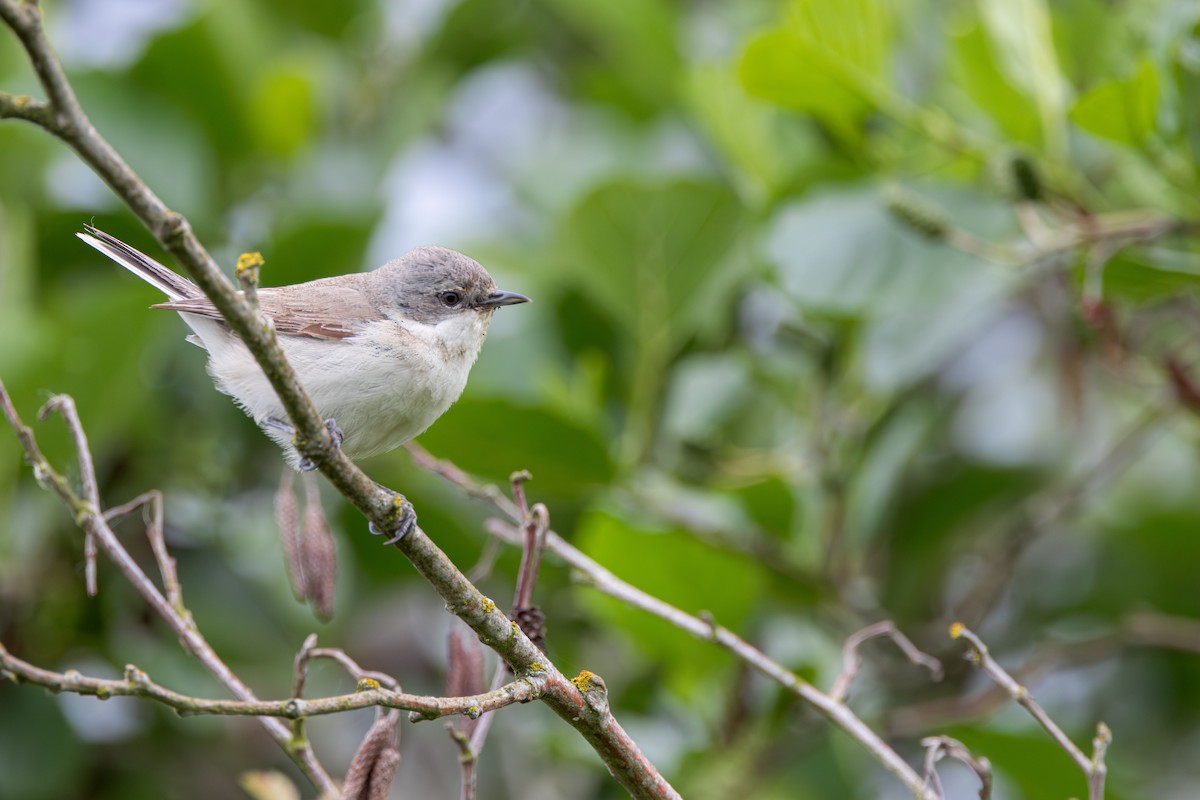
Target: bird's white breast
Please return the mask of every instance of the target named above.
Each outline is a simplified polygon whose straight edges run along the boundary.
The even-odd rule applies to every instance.
[[[433,326],[403,318],[371,322],[355,337],[331,340],[284,336],[279,340],[300,380],[324,418],[333,418],[345,434],[343,449],[352,457],[364,457],[398,447],[427,429],[462,394],[470,369],[477,357],[491,317],[491,312],[464,311]],[[260,425],[270,416],[285,421],[287,416],[268,382],[241,342],[218,325],[183,314],[209,352],[209,369],[223,391],[233,396]],[[268,426],[263,429],[297,460],[286,433]]]

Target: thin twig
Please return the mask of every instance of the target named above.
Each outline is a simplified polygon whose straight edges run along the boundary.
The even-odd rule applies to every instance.
[[[918,798],[933,800],[934,796],[920,775],[845,705],[819,690],[724,627],[688,614],[625,582],[567,542],[553,530],[546,530],[546,548],[564,560],[588,585],[629,605],[652,614],[697,637],[715,642],[764,675],[798,696],[857,741]],[[516,504],[504,496],[497,488],[482,485],[454,465],[435,458],[418,446],[410,444],[408,448],[415,463],[454,484],[471,496],[488,501],[519,526],[524,520]],[[494,518],[485,525],[490,534],[510,544],[521,546],[524,541],[524,530]],[[472,739],[472,743],[485,732],[489,720],[485,716]]]
[[[446,691],[447,696],[457,696],[477,693],[484,690],[484,663],[483,650],[477,640],[469,637],[456,627],[448,635],[449,653],[449,667],[447,672]],[[474,800],[476,789],[476,768],[479,752],[472,746],[471,739],[482,720],[460,719],[447,722],[445,727],[460,750],[460,800]],[[498,665],[497,675],[503,675],[503,665]],[[491,714],[484,718],[491,720]]]
[[[460,800],[475,800],[477,780],[476,776],[477,754],[471,745],[469,737],[452,722],[448,721],[445,725],[445,729],[459,748],[460,756],[459,760],[461,772]]]
[[[140,507],[149,511],[149,517],[146,521],[146,534],[157,563],[167,599],[178,612],[185,613],[181,586],[178,580],[175,560],[167,550],[165,541],[163,499],[162,493],[157,490],[150,490],[121,505],[110,508],[104,512],[105,521],[111,522],[130,513]]]
[[[377,682],[395,691],[399,690],[399,683],[394,677],[382,672],[364,669],[342,650],[337,648],[314,648],[308,654],[310,659],[322,658],[333,660],[339,664],[357,681],[368,680]]]
[[[1030,692],[997,663],[982,640],[973,632],[960,623],[955,623],[950,630],[951,637],[965,639],[971,647],[970,660],[980,668],[1014,700],[1029,712],[1029,713],[1084,772],[1089,784],[1089,800],[1102,800],[1105,773],[1104,756],[1111,738],[1111,731],[1101,722],[1095,743],[1095,754],[1091,759],[1074,743],[1037,703]]]
[[[103,679],[84,676],[73,670],[61,673],[37,667],[14,656],[0,644],[0,675],[15,682],[26,682],[42,686],[53,691],[95,696],[103,699],[119,696],[133,696],[151,699],[176,710],[181,715],[257,716],[266,718],[297,719],[334,714],[357,709],[376,707],[408,711],[414,721],[457,715],[476,717],[486,712],[539,698],[540,690],[532,681],[518,679],[494,691],[465,697],[447,697],[412,695],[384,688],[376,682],[363,690],[352,693],[313,699],[292,698],[277,700],[223,700],[198,698],[170,690],[153,681],[145,672],[132,665],[126,665],[124,680]]]
[[[37,416],[40,421],[45,421],[56,412],[64,418],[72,439],[80,470],[83,500],[94,513],[101,508],[97,481],[89,445],[83,428],[80,423],[76,407],[72,398],[66,395],[55,395],[41,407]],[[85,572],[85,583],[87,594],[93,598],[97,593],[97,550],[94,536],[90,533],[85,535],[84,544]]]
[[[711,641],[725,648],[756,670],[807,702],[871,753],[882,766],[904,784],[915,797],[929,799],[934,797],[919,774],[850,709],[767,656],[728,629],[685,612],[627,583],[568,543],[552,530],[547,532],[547,549],[556,554],[575,570],[581,582],[630,606],[650,613],[699,638]],[[486,524],[489,533],[513,544],[519,544],[523,536],[521,531],[506,523],[493,519]]]
[[[1062,667],[1092,664],[1113,658],[1124,647],[1164,648],[1200,656],[1200,623],[1193,620],[1146,612],[1135,612],[1125,616],[1117,630],[1088,638],[1046,642],[1012,674],[1020,684],[1035,683],[1046,673]],[[888,713],[885,728],[893,736],[906,736],[936,728],[967,724],[990,715],[1010,699],[1004,690],[993,682],[983,691],[972,696],[935,699],[895,709]]]
[[[522,518],[528,517],[529,510],[524,489],[525,483],[531,480],[532,476],[530,472],[526,470],[520,470],[513,472],[510,476],[510,484],[514,502]]]
[[[538,503],[529,511],[524,527],[525,537],[521,564],[518,574],[518,581],[513,603],[514,609],[530,608],[533,602],[533,592],[536,582],[542,555],[545,547],[546,532],[549,528],[549,512],[544,504]]]
[[[843,646],[843,671],[837,678],[829,692],[829,697],[844,703],[849,693],[849,688],[861,668],[862,661],[859,649],[862,644],[873,638],[889,637],[901,651],[913,664],[925,667],[930,673],[933,681],[940,681],[944,674],[941,661],[921,651],[889,620],[884,620],[865,627],[847,638]]]
[[[948,736],[936,736],[922,739],[921,744],[927,748],[924,769],[927,782],[941,796],[945,795],[936,768],[937,762],[945,756],[960,761],[970,768],[980,782],[979,800],[989,800],[992,792],[992,776],[990,762],[985,758],[976,759],[962,743]]]
[[[85,534],[92,534],[99,546],[152,608],[173,630],[184,647],[240,701],[257,702],[255,695],[220,658],[200,633],[188,613],[175,608],[123,547],[101,512],[74,492],[70,485],[49,463],[38,447],[33,431],[21,420],[2,381],[0,381],[0,407],[13,428],[38,481],[52,489],[72,512],[78,525]],[[284,749],[311,781],[325,794],[336,790],[336,786],[307,744],[297,746],[292,743],[288,727],[278,720],[264,716],[260,720],[268,732]],[[79,458],[80,470],[86,472],[85,465],[90,466],[92,460]],[[76,417],[63,416],[69,426],[80,424]],[[73,441],[86,441],[86,437],[73,433]]]

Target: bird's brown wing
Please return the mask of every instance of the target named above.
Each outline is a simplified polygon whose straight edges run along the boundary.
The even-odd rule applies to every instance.
[[[259,308],[273,321],[278,334],[321,339],[343,339],[360,333],[364,323],[383,318],[375,307],[367,301],[358,281],[358,275],[347,275],[336,279],[340,285],[330,285],[333,279],[324,279],[294,286],[258,289]],[[223,321],[221,315],[209,299],[201,296],[151,306]],[[348,278],[354,281],[349,285],[345,285]]]

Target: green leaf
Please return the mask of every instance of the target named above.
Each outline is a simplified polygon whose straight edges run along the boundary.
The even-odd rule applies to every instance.
[[[779,117],[786,112],[751,98],[730,67],[722,63],[697,66],[687,76],[686,95],[689,105],[709,138],[734,170],[736,184],[742,196],[753,204],[764,202],[784,188],[795,176],[800,157],[817,148],[816,133],[809,127],[792,126],[791,130],[781,126]]]
[[[1082,129],[1100,137],[1123,144],[1140,146],[1156,131],[1160,86],[1157,71],[1151,62],[1143,59],[1133,74],[1123,80],[1111,80],[1097,85],[1079,99],[1070,112],[1070,119]]]
[[[1065,123],[1068,85],[1061,72],[1053,39],[1049,12],[1045,0],[981,0],[980,7],[982,20],[992,44],[992,53],[1000,71],[1014,87],[1031,100],[1037,111],[1047,150],[1054,155],[1064,155],[1067,147],[1067,136]]]
[[[952,36],[952,53],[951,70],[955,80],[967,94],[973,103],[992,118],[1007,137],[1031,145],[1037,145],[1041,139],[1041,129],[1038,116],[1029,99],[1013,85],[1001,70],[984,29],[979,25],[974,25],[965,31]]]
[[[575,49],[582,87],[587,94],[603,101],[619,105],[633,114],[646,117],[654,115],[672,102],[677,94],[680,63],[675,27],[677,22],[673,5],[655,0],[609,0],[602,2],[587,0],[550,0],[549,4],[583,39]]]
[[[1200,272],[1191,261],[1191,257],[1184,255],[1185,262],[1174,266],[1153,262],[1133,253],[1124,253],[1109,261],[1104,270],[1103,289],[1106,297],[1120,297],[1141,301],[1145,301],[1185,293],[1194,294],[1200,287]]]
[[[743,210],[732,192],[721,183],[691,179],[658,184],[622,179],[601,186],[583,199],[568,216],[563,232],[577,276],[595,298],[642,343],[653,342],[671,352],[700,330],[721,319],[720,309],[728,303],[727,292],[742,272],[744,261],[731,258],[742,222]]]
[[[845,135],[853,135],[858,124],[873,107],[872,96],[885,82],[892,41],[892,22],[887,7],[877,0],[797,0],[790,5],[786,21],[778,28],[752,40],[744,51],[738,72],[740,80],[751,94],[789,108],[814,115]]]
[[[547,408],[518,405],[509,401],[464,398],[455,404],[420,440],[421,444],[439,457],[449,459],[465,470],[503,484],[514,470],[527,469],[532,473],[538,493],[559,496],[581,494],[591,486],[605,483],[613,477],[613,466],[603,442],[591,431]]]
[[[290,155],[306,143],[313,130],[316,114],[313,88],[310,78],[301,68],[279,66],[257,80],[252,93],[250,123],[260,146],[268,152],[284,156]]]

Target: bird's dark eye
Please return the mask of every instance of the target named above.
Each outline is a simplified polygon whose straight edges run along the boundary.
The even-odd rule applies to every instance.
[[[444,305],[451,307],[458,305],[462,299],[462,294],[457,291],[448,291],[440,293],[440,298]]]

